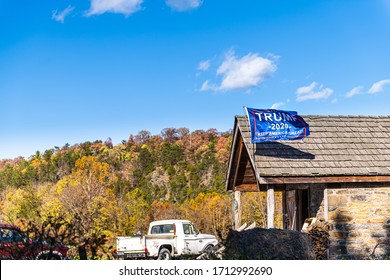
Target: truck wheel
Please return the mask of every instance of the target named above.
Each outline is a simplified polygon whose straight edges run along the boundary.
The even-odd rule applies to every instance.
[[[211,245],[206,246],[206,248],[202,251],[205,253],[212,253],[214,246],[210,244]]]
[[[44,254],[40,256],[36,259],[39,260],[61,260],[61,257],[55,254]]]
[[[170,251],[166,248],[162,248],[159,252],[158,256],[158,260],[168,260],[172,259],[172,257]]]

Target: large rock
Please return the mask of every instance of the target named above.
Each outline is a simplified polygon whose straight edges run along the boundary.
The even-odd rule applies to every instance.
[[[236,231],[231,231],[225,241],[224,259],[241,260],[315,260],[315,255],[312,246],[311,238],[305,233],[288,230],[270,229],[256,228],[240,232]]]

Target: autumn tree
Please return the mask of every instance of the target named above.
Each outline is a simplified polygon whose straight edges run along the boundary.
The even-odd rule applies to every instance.
[[[149,131],[145,130],[142,130],[133,138],[135,142],[141,143],[145,143],[147,141],[151,138],[151,133]]]
[[[168,201],[160,201],[154,200],[150,208],[153,220],[175,219],[179,219],[183,218],[185,212],[177,203],[173,203]]]
[[[4,199],[1,205],[1,211],[3,218],[6,222],[14,224],[18,222],[18,220],[23,219],[36,220],[38,217],[38,211],[40,204],[40,198],[36,195],[36,191],[33,187],[29,187],[25,189],[9,189],[6,194]]]
[[[174,143],[178,138],[178,133],[176,129],[174,128],[166,128],[161,131],[162,138],[169,143]]]
[[[215,193],[200,193],[195,199],[187,200],[183,205],[183,209],[185,209],[186,216],[197,225],[200,230],[206,232],[210,232],[218,236],[225,237],[227,236],[228,231],[232,224],[232,206],[231,208],[232,203],[230,195],[224,194],[226,195]]]
[[[119,226],[125,234],[130,235],[141,231],[146,232],[150,221],[150,214],[149,216],[150,204],[147,200],[146,195],[141,189],[137,188],[129,192],[128,192],[120,203],[121,215],[119,220],[120,224]]]
[[[86,248],[87,244],[91,249],[93,259],[98,248],[105,243],[105,236],[104,229],[112,227],[111,221],[107,220],[105,225],[100,225],[96,228],[96,221],[99,220],[102,213],[101,208],[110,201],[107,198],[107,191],[110,181],[112,180],[108,164],[96,161],[96,157],[90,156],[85,156],[76,161],[74,173],[63,181],[64,188],[61,193],[60,199],[72,222],[76,225],[78,250],[79,250],[80,259],[87,259]]]
[[[80,258],[93,257],[102,256],[102,250],[113,244],[116,235],[129,235],[140,230],[146,230],[149,222],[155,219],[184,218],[194,221],[203,232],[225,233],[231,218],[231,197],[225,193],[226,172],[231,144],[231,131],[221,133],[214,129],[189,131],[189,128],[166,128],[156,135],[144,130],[117,145],[113,144],[111,139],[54,147],[43,152],[38,152],[27,159],[0,160],[0,219],[10,222],[17,222],[23,219],[30,225],[40,229],[38,233],[46,237],[60,234],[60,239],[79,248]],[[252,208],[244,209],[244,214],[251,220],[261,221],[261,209],[255,203]],[[253,203],[258,200],[252,199]]]

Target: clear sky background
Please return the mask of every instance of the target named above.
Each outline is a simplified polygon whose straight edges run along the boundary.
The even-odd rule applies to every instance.
[[[214,128],[224,132],[233,127],[234,115],[244,114],[243,106],[262,109],[273,108],[298,111],[300,115],[312,114],[331,115],[390,115],[390,0],[242,0],[238,1],[190,0],[0,0],[0,158],[28,157],[37,151],[64,145],[111,138],[115,144],[144,129],[158,135],[166,127],[186,127],[192,130]]]

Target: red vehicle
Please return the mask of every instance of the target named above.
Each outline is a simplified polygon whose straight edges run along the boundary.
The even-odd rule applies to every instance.
[[[54,260],[58,260],[65,259],[67,255],[68,247],[60,243],[56,242],[51,244],[45,241],[32,240],[32,239],[26,237],[24,233],[16,226],[10,224],[0,223],[0,259],[20,259]]]

